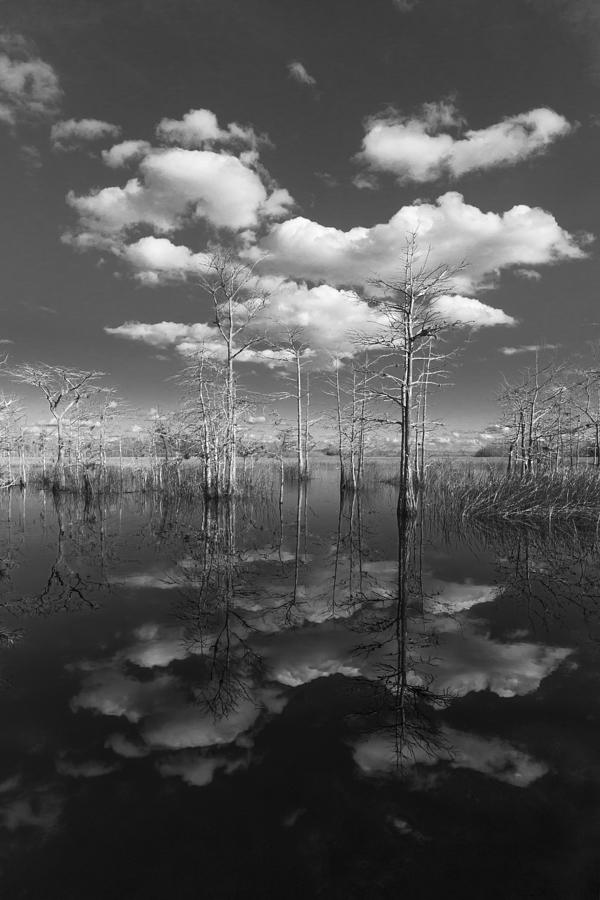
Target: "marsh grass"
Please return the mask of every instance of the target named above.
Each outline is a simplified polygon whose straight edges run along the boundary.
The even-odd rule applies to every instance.
[[[463,459],[459,460],[432,460],[426,466],[422,494],[423,506],[443,516],[475,520],[492,519],[530,521],[544,519],[600,520],[600,473],[595,467],[567,468],[556,471],[541,470],[523,475],[507,475],[497,462]],[[178,460],[163,462],[142,458],[127,460],[126,464],[81,464],[66,467],[62,492],[90,498],[124,494],[157,495],[173,498],[196,500],[204,495],[203,468],[198,460]],[[295,459],[258,457],[238,460],[237,496],[277,496],[283,485],[289,486],[297,481],[297,465]],[[394,458],[366,458],[360,487],[362,491],[377,490],[383,485],[399,487],[398,460]],[[324,457],[315,457],[311,462],[308,478],[311,482],[339,477],[337,461]],[[51,473],[34,464],[27,467],[27,487],[51,491],[53,486]]]
[[[595,468],[565,469],[557,471],[540,471],[522,476],[505,474],[493,466],[481,467],[443,465],[430,468],[424,490],[425,505],[442,509],[447,513],[466,519],[495,519],[519,521],[546,519],[598,520],[600,516],[600,475]]]

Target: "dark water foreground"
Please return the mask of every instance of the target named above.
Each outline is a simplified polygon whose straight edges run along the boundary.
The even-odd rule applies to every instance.
[[[397,534],[394,494],[381,490],[339,505],[335,481],[315,480],[303,494],[255,498],[218,511],[131,498],[85,510],[74,501],[15,495],[1,500],[0,717],[0,897],[72,900],[227,898],[527,898],[597,900],[600,884],[600,572],[597,536],[592,530],[453,529],[436,510],[407,534]]]

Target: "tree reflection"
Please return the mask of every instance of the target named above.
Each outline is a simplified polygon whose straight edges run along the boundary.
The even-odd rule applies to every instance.
[[[251,699],[250,684],[258,678],[262,669],[262,661],[247,639],[253,630],[239,601],[242,594],[246,602],[253,592],[243,577],[241,559],[236,544],[236,504],[234,498],[219,502],[205,501],[201,528],[188,539],[190,554],[185,562],[181,580],[182,596],[177,615],[184,624],[184,639],[190,653],[200,654],[207,663],[206,679],[201,691],[201,700],[215,716],[226,716],[236,710],[241,700]]]
[[[372,615],[372,610],[367,608],[368,620],[363,623],[368,636],[365,642],[357,647],[357,652],[373,658],[375,679],[378,689],[379,704],[373,712],[377,730],[389,736],[397,769],[413,761],[425,757],[435,758],[442,753],[447,757],[451,749],[442,734],[436,719],[436,712],[448,705],[451,699],[447,692],[439,693],[431,688],[434,680],[433,659],[425,652],[434,639],[427,627],[422,612],[423,605],[422,556],[422,521],[421,512],[417,520],[398,516],[397,574],[395,594],[388,605],[379,613]]]

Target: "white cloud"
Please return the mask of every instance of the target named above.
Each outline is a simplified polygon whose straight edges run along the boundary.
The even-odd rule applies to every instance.
[[[326,284],[313,287],[285,280],[273,288],[267,305],[257,324],[270,333],[272,337],[285,336],[286,330],[301,329],[299,339],[314,352],[323,351],[327,359],[318,361],[331,365],[330,353],[342,356],[352,356],[356,350],[355,340],[358,334],[372,333],[378,326],[377,312],[369,307],[367,303],[351,293],[337,289]]]
[[[200,149],[217,144],[240,144],[255,148],[259,143],[269,141],[265,136],[257,136],[252,126],[243,126],[236,123],[229,123],[225,129],[220,128],[216,115],[212,111],[205,109],[192,109],[179,120],[163,118],[156,128],[157,138],[166,143],[175,144],[190,149]]]
[[[126,140],[106,150],[102,150],[102,158],[105,164],[112,168],[120,168],[134,162],[137,162],[149,153],[151,149],[151,145],[147,141],[139,140]]]
[[[109,187],[78,197],[72,191],[68,195],[68,203],[79,215],[78,246],[106,244],[106,239],[115,241],[126,231],[141,224],[160,234],[172,232],[190,222],[206,220],[214,226],[238,231],[255,228],[262,219],[282,214],[294,201],[284,189],[265,186],[260,174],[234,155],[207,150],[191,150],[172,148],[150,152],[139,162],[139,176],[129,180],[124,187]]]
[[[204,349],[207,355],[217,359],[224,358],[225,351],[223,342],[216,327],[202,323],[186,324],[165,321],[153,324],[136,322],[129,322],[113,328],[105,327],[105,332],[123,338],[140,341],[154,347],[166,348],[171,347],[177,348],[183,355],[191,355],[198,352],[200,348]],[[171,586],[164,584],[155,586],[161,587]],[[133,586],[130,580],[129,585]]]
[[[72,119],[59,121],[52,126],[50,134],[51,141],[55,149],[64,150],[73,150],[81,148],[88,143],[117,138],[121,130],[119,126],[100,120],[87,118],[78,120]]]
[[[189,275],[207,272],[211,259],[211,255],[206,253],[194,253],[184,245],[175,245],[168,238],[148,236],[140,239],[136,242],[125,247],[122,252],[122,258],[136,270],[136,277],[148,283],[159,283],[163,277],[179,279]]]
[[[400,274],[408,234],[416,233],[423,249],[430,248],[429,265],[447,264],[455,265],[466,259],[468,265],[455,280],[454,288],[458,291],[468,291],[489,284],[501,270],[518,265],[544,265],[564,260],[582,258],[584,253],[575,238],[559,226],[551,214],[539,208],[517,205],[503,213],[486,212],[466,203],[460,193],[447,192],[434,203],[416,203],[402,207],[388,222],[368,227],[354,227],[347,231],[322,225],[303,217],[297,217],[274,225],[259,245],[259,251],[268,254],[261,267],[262,271],[278,272],[294,278],[338,286],[366,285],[373,276],[392,279]]]
[[[303,64],[298,61],[292,61],[287,66],[290,77],[297,82],[310,87],[314,87],[316,84],[316,79],[310,75]]]
[[[0,119],[12,128],[22,120],[28,120],[53,117],[57,114],[62,95],[58,77],[52,66],[36,56],[31,46],[22,38],[3,39],[0,45]]]
[[[428,182],[445,175],[459,177],[469,172],[515,164],[545,150],[553,142],[571,131],[572,127],[564,117],[547,108],[540,108],[507,118],[501,122],[479,130],[467,130],[462,137],[456,137],[446,129],[461,130],[462,123],[452,104],[427,104],[419,116],[406,117],[394,112],[368,119],[362,146],[358,159],[374,170],[392,173],[401,181]]]
[[[470,325],[474,329],[501,325],[514,326],[518,321],[501,310],[487,305],[476,299],[455,295],[447,295],[437,298],[432,305],[438,314],[445,320],[451,323]]]

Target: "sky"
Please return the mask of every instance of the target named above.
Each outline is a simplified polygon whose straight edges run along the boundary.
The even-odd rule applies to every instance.
[[[456,341],[462,348],[433,410],[449,432],[477,434],[498,419],[497,397],[502,377],[512,378],[533,361],[535,346],[546,346],[568,359],[586,352],[587,342],[600,336],[596,294],[599,278],[600,8],[588,0],[169,0],[3,0],[0,16],[1,339],[11,365],[39,361],[107,372],[106,380],[139,409],[174,406],[178,392],[172,378],[197,345],[214,339],[210,304],[197,283],[212,244],[228,244],[256,268],[278,317],[289,325],[301,325],[319,360],[337,352],[350,363],[349,327],[356,333],[369,317],[364,298],[374,277],[392,278],[399,269],[407,233],[414,230],[434,263],[468,263],[444,307],[463,326]],[[259,393],[282,388],[281,372],[254,358],[243,364],[243,375]]]

